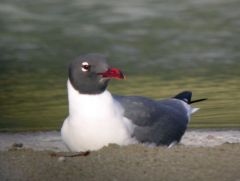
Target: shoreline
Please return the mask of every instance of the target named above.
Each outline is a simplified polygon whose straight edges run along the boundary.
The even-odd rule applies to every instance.
[[[0,132],[0,151],[5,151],[11,148],[15,144],[20,144],[23,148],[28,149],[32,149],[38,151],[38,150],[42,151],[46,150],[57,151],[57,152],[68,151],[61,139],[60,131],[39,131],[37,132],[13,132],[15,133],[9,132]],[[225,130],[205,129],[188,129],[181,140],[180,144],[187,146],[191,146],[202,147],[200,146],[209,147],[213,147],[227,143],[240,143],[240,130],[237,129],[233,130],[229,130],[223,129]]]
[[[27,133],[44,132],[52,132],[57,131],[55,132],[60,132],[60,129],[49,128],[43,129],[26,129],[22,128],[24,129],[13,129],[15,130],[9,129],[0,129],[0,133]],[[195,131],[193,130],[202,131],[240,131],[240,127],[191,127],[187,128],[187,131]]]

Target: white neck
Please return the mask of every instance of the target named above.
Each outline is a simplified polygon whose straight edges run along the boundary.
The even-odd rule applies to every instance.
[[[109,91],[105,90],[103,93],[99,94],[82,94],[75,90],[71,84],[69,80],[68,83],[68,89],[69,109],[69,115],[72,116],[83,116],[87,118],[92,117],[98,117],[102,115],[106,115],[109,111],[108,107],[105,106],[107,105],[112,106],[112,108],[116,108],[113,105],[114,102],[112,97]],[[100,113],[102,114],[97,114]]]

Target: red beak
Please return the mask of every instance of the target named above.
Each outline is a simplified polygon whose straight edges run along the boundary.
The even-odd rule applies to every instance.
[[[120,79],[124,79],[125,78],[123,73],[121,72],[122,71],[116,68],[109,68],[106,72],[100,73],[98,73],[98,75],[102,75],[103,78],[111,78]]]

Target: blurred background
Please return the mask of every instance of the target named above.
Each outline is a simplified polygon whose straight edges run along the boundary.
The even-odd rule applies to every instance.
[[[199,112],[193,115],[190,128],[240,128],[240,96],[239,92],[240,88],[240,0],[234,0],[134,0],[50,0],[0,0],[0,131],[59,130],[68,112],[66,83],[67,79],[67,68],[70,61],[82,54],[94,52],[102,53],[108,56],[108,62],[114,67],[120,68],[127,75],[128,79],[124,81],[113,80],[109,88],[112,93],[126,95],[139,95],[146,96],[156,99],[171,97],[183,90],[193,90],[193,99],[206,98],[209,100],[193,105],[201,108]]]

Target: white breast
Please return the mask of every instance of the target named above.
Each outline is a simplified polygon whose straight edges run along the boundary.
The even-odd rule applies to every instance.
[[[97,95],[91,95],[81,94],[72,87],[70,81],[68,81],[68,88],[69,110],[69,116],[64,122],[63,126],[61,130],[62,138],[65,143],[71,151],[78,151],[95,150],[107,145],[110,143],[115,143],[120,145],[124,145],[129,144],[135,142],[131,135],[133,131],[133,126],[130,121],[124,117],[124,111],[120,104],[114,100],[111,94],[107,91]]]

